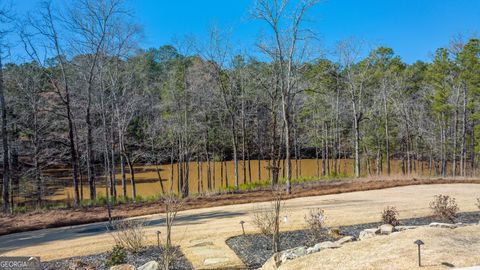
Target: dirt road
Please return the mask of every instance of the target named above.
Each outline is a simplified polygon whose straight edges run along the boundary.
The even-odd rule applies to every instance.
[[[309,209],[319,207],[325,209],[327,217],[327,225],[334,226],[378,221],[382,209],[388,205],[395,205],[400,213],[400,218],[416,217],[429,215],[428,205],[434,195],[439,194],[446,194],[455,197],[462,212],[478,210],[475,204],[475,198],[480,197],[480,184],[444,184],[442,185],[420,185],[320,196],[290,199],[285,202],[285,211],[286,221],[281,224],[283,230],[300,229],[304,224],[304,216]],[[187,210],[179,213],[178,225],[174,229],[174,240],[181,246],[184,253],[193,264],[196,269],[205,269],[240,268],[244,265],[225,243],[225,239],[241,233],[240,220],[246,221],[245,229],[248,234],[257,231],[252,224],[250,215],[253,210],[254,204],[240,204],[200,209]],[[0,237],[0,255],[32,255],[41,256],[42,260],[49,260],[67,257],[90,254],[109,250],[113,243],[111,236],[106,232],[104,223],[97,223],[88,225],[51,229],[8,235]],[[156,230],[162,231],[163,214],[146,217],[150,220],[150,225],[147,229],[148,240],[153,244],[156,240]],[[266,205],[269,203],[256,203]]]

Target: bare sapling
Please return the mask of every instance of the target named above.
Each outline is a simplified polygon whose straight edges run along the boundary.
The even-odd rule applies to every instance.
[[[145,219],[125,219],[123,220],[116,220],[112,222],[112,226],[109,230],[117,246],[121,247],[135,254],[145,247],[145,227],[147,223]]]
[[[283,192],[280,188],[276,188],[278,189],[273,190],[273,194],[274,198],[273,202],[274,220],[274,225],[272,237],[273,252],[275,253],[280,251],[280,241],[279,237],[280,225],[280,217],[282,205],[283,196]]]
[[[161,247],[162,251],[160,256],[162,261],[162,265],[165,270],[168,270],[177,257],[179,256],[178,249],[172,245],[172,229],[174,225],[177,214],[183,207],[183,200],[175,194],[171,192],[164,194],[162,200],[164,205],[165,215],[165,231],[166,229],[165,239],[162,243],[158,242]]]
[[[267,237],[271,237],[272,241],[272,249],[274,253],[279,251],[280,247],[279,233],[280,227],[280,217],[282,209],[283,194],[283,190],[280,190],[280,188],[274,188],[272,191],[273,199],[270,206],[264,207],[254,207],[254,212],[252,218],[252,223],[258,228],[260,232]]]

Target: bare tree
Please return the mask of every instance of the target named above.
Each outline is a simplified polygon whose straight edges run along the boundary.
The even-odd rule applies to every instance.
[[[120,22],[120,17],[127,15],[122,6],[123,0],[107,0],[103,1],[85,0],[77,1],[75,8],[71,11],[70,20],[70,25],[75,36],[74,44],[78,44],[76,50],[80,53],[87,56],[86,61],[86,67],[80,66],[81,69],[86,68],[87,72],[84,73],[86,92],[87,98],[85,119],[87,131],[86,145],[87,159],[87,176],[89,184],[90,196],[92,200],[96,197],[94,164],[93,141],[93,137],[92,132],[93,128],[91,116],[92,102],[92,93],[95,87],[95,78],[98,73],[98,66],[103,57],[108,53],[106,43],[116,38],[112,35],[119,33],[115,29]]]
[[[270,28],[273,34],[273,45],[269,46],[263,45],[259,46],[265,54],[272,59],[273,63],[278,64],[277,74],[280,83],[281,105],[284,131],[286,182],[287,193],[291,192],[291,125],[291,109],[294,97],[295,81],[298,66],[303,54],[300,41],[309,37],[304,34],[310,30],[302,29],[302,25],[306,12],[318,2],[318,0],[313,0],[299,1],[290,13],[288,13],[288,0],[258,0],[253,11],[253,16],[258,19],[265,22]],[[285,30],[282,26],[287,25]]]
[[[362,52],[363,48],[361,43],[354,40],[346,40],[337,44],[337,49],[340,60],[340,64],[345,71],[345,73],[342,79],[343,82],[350,98],[351,105],[354,139],[355,174],[356,178],[360,176],[360,142],[361,138],[360,129],[360,124],[364,117],[366,90],[366,85],[369,77],[370,64],[369,60],[360,61],[360,56]]]

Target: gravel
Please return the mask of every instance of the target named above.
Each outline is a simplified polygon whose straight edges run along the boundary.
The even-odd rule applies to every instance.
[[[226,241],[227,245],[234,251],[249,269],[256,269],[260,267],[273,255],[271,238],[260,234],[243,235],[232,237]],[[298,231],[280,232],[280,250],[285,250],[296,247],[303,246],[311,246],[315,244],[310,242],[306,230],[296,230]],[[382,222],[369,223],[338,227],[341,235],[351,235],[357,237],[362,230],[381,226]],[[422,217],[420,218],[400,219],[400,225],[414,226],[427,225],[433,222],[439,222],[439,220],[432,217]],[[456,222],[465,223],[477,223],[480,219],[480,211],[472,212],[459,213]],[[336,240],[326,234],[324,238],[317,242]]]
[[[82,256],[46,262],[42,262],[42,269],[46,270],[73,269],[78,270],[97,270],[110,269],[104,265],[110,252],[101,253],[87,256]],[[139,267],[150,261],[156,261],[161,262],[161,258],[159,256],[161,253],[157,247],[151,246],[135,254],[127,252],[127,263]],[[176,250],[180,255],[177,260],[174,261],[172,267],[169,269],[176,270],[188,270],[193,268],[189,261],[185,257],[180,250]]]
[[[256,269],[262,266],[265,261],[273,255],[272,246],[272,238],[261,234],[256,234],[254,235],[245,235],[233,237],[226,241],[229,246],[237,254],[247,267],[251,269]],[[280,232],[280,250],[286,250],[292,248],[309,244],[312,244],[307,235],[307,231],[300,231]],[[319,239],[319,241],[331,241],[336,239],[325,233],[323,239]]]

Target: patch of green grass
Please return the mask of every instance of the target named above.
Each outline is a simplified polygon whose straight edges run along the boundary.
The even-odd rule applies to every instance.
[[[27,206],[23,205],[25,206],[16,206],[12,208],[13,215],[14,214],[18,214],[25,213],[31,210],[31,208],[30,210]]]
[[[36,210],[44,210],[67,209],[73,207],[73,201],[68,199],[65,200],[45,203],[38,207],[29,205],[30,206],[16,206],[14,209],[14,213],[24,213]],[[292,184],[297,184],[318,181],[326,181],[344,178],[348,177],[348,175],[341,173],[333,173],[319,178],[314,176],[302,177],[292,179]],[[239,184],[238,191],[249,191],[268,188],[271,186],[270,179],[262,179],[264,180]],[[82,200],[80,204],[83,207],[88,207],[103,206],[107,204],[107,197],[101,192],[97,192],[97,196],[95,200],[86,199]],[[155,195],[146,196],[136,195],[136,203],[151,203],[159,201],[163,194],[157,194]],[[133,202],[131,197],[118,196],[115,198],[109,197],[110,205],[116,205],[127,204]],[[237,190],[232,184],[227,187],[223,187],[216,190],[222,193],[233,192]],[[200,196],[206,193],[190,193],[190,199]],[[279,178],[279,184],[285,184],[286,180],[283,178]]]

